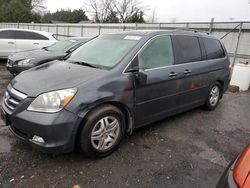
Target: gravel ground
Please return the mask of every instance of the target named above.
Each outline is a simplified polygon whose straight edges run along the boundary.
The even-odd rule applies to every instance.
[[[34,149],[24,142],[17,139],[9,132],[8,128],[4,126],[2,121],[0,121],[0,187],[72,187],[77,184],[81,187],[164,187],[183,188],[181,187],[196,188],[214,188],[220,176],[229,162],[234,159],[237,155],[249,141],[250,135],[249,117],[250,115],[250,92],[236,94],[226,93],[220,104],[216,110],[211,112],[205,111],[199,108],[150,125],[139,129],[134,132],[132,136],[126,136],[119,149],[109,157],[97,160],[93,160],[87,159],[76,153],[65,154],[56,156],[44,154]],[[0,97],[2,98],[4,90],[12,77],[5,69],[5,65],[3,61],[0,65]]]

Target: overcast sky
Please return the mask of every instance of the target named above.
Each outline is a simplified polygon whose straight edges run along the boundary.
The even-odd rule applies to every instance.
[[[215,18],[215,21],[230,21],[229,17],[230,18],[234,18],[234,21],[250,21],[250,7],[249,0],[140,0],[143,4],[148,6],[151,10],[147,12],[147,17],[149,17],[151,13],[155,8],[157,16],[159,22],[168,22],[174,20],[178,22],[185,21],[195,21],[193,22],[202,21],[210,21],[212,17]],[[76,9],[81,8],[85,9],[84,5],[89,0],[47,0],[47,8],[52,12],[56,11],[57,9],[66,8]]]

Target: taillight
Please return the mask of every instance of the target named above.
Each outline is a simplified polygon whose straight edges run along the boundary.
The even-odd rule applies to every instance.
[[[228,66],[228,71],[231,73],[233,69],[232,65],[230,63]]]
[[[249,177],[250,167],[250,143],[243,151],[240,155],[236,162],[233,172],[233,175],[234,179],[239,187],[241,188],[245,188],[245,183],[249,184],[248,175]]]

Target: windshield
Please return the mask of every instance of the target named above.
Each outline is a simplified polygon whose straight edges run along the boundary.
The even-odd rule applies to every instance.
[[[65,41],[61,41],[57,42],[54,44],[48,47],[46,47],[46,50],[53,51],[57,51],[64,52],[64,51],[69,49],[71,47],[76,43],[76,40],[63,40]]]
[[[134,37],[130,37],[122,35],[107,35],[105,36],[101,36],[87,43],[79,48],[71,54],[67,60],[67,61],[72,62],[82,62],[94,65],[100,67],[104,67],[109,69],[113,67],[120,62],[125,55],[137,44],[141,37],[139,36]]]

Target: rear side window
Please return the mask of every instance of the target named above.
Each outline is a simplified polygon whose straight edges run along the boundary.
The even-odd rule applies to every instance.
[[[171,40],[170,36],[162,36],[154,39],[145,47],[144,48],[138,56],[139,61],[139,65],[140,69],[144,70],[149,69],[162,67],[172,65],[173,63],[173,52],[172,47]]]
[[[16,31],[16,39],[31,40],[49,40],[48,38],[40,34],[34,32],[20,31]]]
[[[221,58],[225,57],[225,53],[220,42],[218,41],[220,40],[205,38],[203,38],[203,41],[207,56],[207,59],[214,59]]]
[[[172,41],[174,50],[175,64],[180,64],[192,62],[201,61],[202,60],[201,55],[201,51],[198,38],[197,37],[180,35],[173,35],[172,37]]]
[[[3,30],[5,31],[0,31],[0,39],[15,39],[15,31],[11,30]]]

